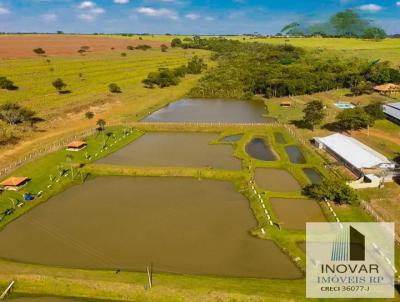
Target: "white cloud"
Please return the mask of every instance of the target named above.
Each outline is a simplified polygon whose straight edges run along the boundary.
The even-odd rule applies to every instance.
[[[41,16],[42,20],[46,21],[47,22],[53,22],[57,21],[58,16],[56,14],[52,13],[46,13],[48,14],[44,14]]]
[[[178,19],[177,13],[174,10],[162,8],[158,9],[150,7],[141,7],[137,9],[137,12],[146,16],[153,17],[163,17],[175,20]]]
[[[87,21],[92,22],[90,21],[95,21],[98,17],[106,12],[105,9],[101,8],[102,7],[97,7],[96,3],[95,3],[91,1],[83,1],[77,8],[83,11],[78,16],[78,18]]]
[[[400,7],[400,1],[399,1],[395,3],[397,4],[396,5]]]
[[[375,4],[364,4],[366,5],[362,5],[357,8],[361,10],[363,11],[372,12],[377,12],[382,10],[383,8],[382,6]]]
[[[77,7],[80,9],[91,9],[97,6],[96,5],[94,2],[90,1],[84,1]]]
[[[7,9],[3,7],[0,7],[0,15],[6,15],[11,13],[10,10]]]
[[[129,3],[129,0],[114,0],[113,2],[117,4],[125,4]]]
[[[196,20],[200,18],[200,16],[196,14],[192,13],[188,13],[190,14],[186,14],[185,17],[188,19],[192,20]]]
[[[207,16],[209,17],[205,17],[205,20],[208,21],[214,21],[215,19],[215,17]]]

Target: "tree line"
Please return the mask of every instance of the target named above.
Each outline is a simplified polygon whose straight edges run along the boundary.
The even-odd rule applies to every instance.
[[[400,82],[400,73],[399,68],[394,68],[387,62],[374,61],[358,58],[348,58],[329,55],[317,50],[309,51],[290,45],[273,45],[262,43],[244,43],[223,38],[212,38],[206,39],[195,37],[190,41],[183,41],[177,38],[172,40],[171,47],[205,49],[213,51],[212,59],[218,62],[217,66],[208,72],[190,92],[191,97],[243,98],[248,99],[255,95],[261,95],[267,98],[309,94],[341,88],[353,88],[367,82],[372,85],[390,82]]]
[[[146,88],[153,88],[157,86],[161,88],[178,85],[181,79],[187,74],[199,74],[207,68],[207,64],[204,62],[203,58],[197,57],[199,56],[195,56],[186,64],[173,69],[167,68],[161,68],[156,72],[151,72],[142,82]]]
[[[338,37],[349,37],[379,40],[384,39],[387,35],[384,29],[376,25],[371,21],[364,18],[356,11],[351,9],[348,9],[344,11],[338,12],[330,17],[327,21],[310,24],[303,24],[299,22],[293,22],[283,27],[279,35],[294,36],[313,36],[317,35],[321,36]]]

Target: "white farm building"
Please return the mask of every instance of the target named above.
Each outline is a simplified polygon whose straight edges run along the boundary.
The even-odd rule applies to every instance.
[[[366,145],[351,137],[337,133],[326,137],[318,137],[314,138],[317,148],[324,149],[347,166],[347,167],[360,176],[365,176],[365,170],[371,170],[375,169],[381,170],[394,169],[394,164],[387,158]]]
[[[386,115],[388,119],[396,123],[400,124],[400,102],[396,103],[390,103],[383,106],[383,110]]]

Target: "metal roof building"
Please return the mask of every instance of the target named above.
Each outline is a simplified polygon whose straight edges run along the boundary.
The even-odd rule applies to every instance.
[[[387,117],[395,122],[400,123],[400,102],[396,103],[390,103],[383,106],[383,110]]]
[[[369,169],[379,167],[385,164],[391,164],[391,161],[381,154],[372,149],[366,145],[351,137],[337,133],[326,137],[319,137],[313,138],[319,148],[327,150],[340,160],[342,161],[354,171],[363,174],[362,169]]]

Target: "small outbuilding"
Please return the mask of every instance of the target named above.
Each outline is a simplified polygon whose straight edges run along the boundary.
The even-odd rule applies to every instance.
[[[398,103],[389,103],[385,105],[383,105],[383,110],[387,118],[388,119],[398,124],[400,124],[400,102],[396,102]]]
[[[291,107],[292,105],[293,104],[289,101],[283,101],[280,103],[280,107]]]
[[[374,90],[382,94],[386,95],[390,95],[395,94],[400,92],[400,85],[395,84],[391,83],[386,84],[380,85],[374,87]]]
[[[29,182],[29,178],[25,177],[11,177],[1,182],[0,184],[3,188],[5,190],[17,191],[24,186]]]
[[[87,143],[85,141],[81,141],[77,140],[78,141],[73,141],[68,144],[67,146],[67,150],[70,151],[79,151],[87,147]]]

